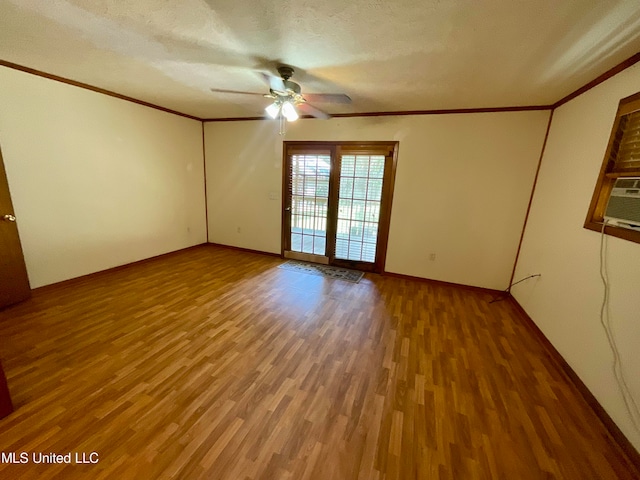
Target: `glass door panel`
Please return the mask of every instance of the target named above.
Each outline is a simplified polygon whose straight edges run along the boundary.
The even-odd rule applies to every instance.
[[[361,262],[374,263],[376,258],[382,195],[382,189],[385,166],[385,155],[342,155],[341,160],[335,252],[335,259]]]
[[[329,197],[329,186],[331,159],[330,154],[294,154],[289,156],[290,214],[289,221],[288,246],[285,250],[285,257],[328,263],[328,258],[326,250],[327,240],[327,221]]]

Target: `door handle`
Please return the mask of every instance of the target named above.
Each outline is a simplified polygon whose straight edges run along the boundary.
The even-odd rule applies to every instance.
[[[285,211],[291,211],[291,207],[285,207]]]
[[[2,218],[3,220],[11,222],[15,222],[16,221],[16,217],[14,215],[10,214],[4,214]]]

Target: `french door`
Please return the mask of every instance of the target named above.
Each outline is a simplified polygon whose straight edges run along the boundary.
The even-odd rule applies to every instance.
[[[284,151],[283,240],[283,256],[290,258],[377,272],[383,272],[388,236],[397,142],[356,143],[352,142],[331,143],[285,142]]]

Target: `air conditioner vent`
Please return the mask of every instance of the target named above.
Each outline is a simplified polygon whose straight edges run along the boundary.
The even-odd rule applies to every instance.
[[[634,229],[640,229],[640,177],[620,178],[615,181],[608,202],[604,218],[611,224],[621,227]]]

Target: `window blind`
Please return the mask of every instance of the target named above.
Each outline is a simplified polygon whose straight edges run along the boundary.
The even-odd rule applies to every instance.
[[[613,162],[612,172],[617,173],[640,171],[640,110],[621,116],[620,125],[616,134],[612,150],[612,158],[609,160]]]

